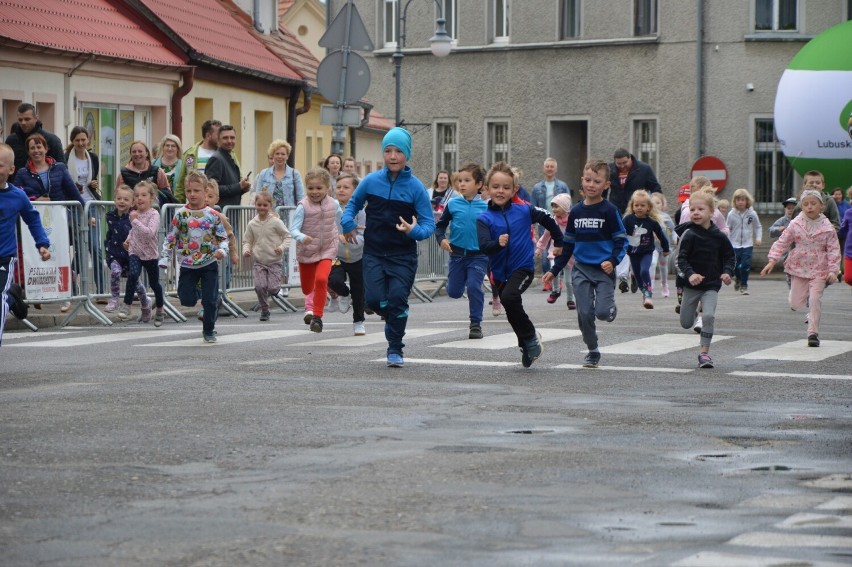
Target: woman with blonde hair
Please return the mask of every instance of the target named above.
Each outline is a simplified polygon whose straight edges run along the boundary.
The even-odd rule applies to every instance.
[[[179,179],[183,165],[181,141],[175,134],[167,134],[155,148],[153,165],[160,167],[166,175],[172,193],[174,193],[177,179]]]

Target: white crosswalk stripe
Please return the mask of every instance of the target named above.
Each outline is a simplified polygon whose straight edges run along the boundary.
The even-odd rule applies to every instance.
[[[63,348],[126,341],[142,340],[156,337],[171,336],[194,333],[200,333],[195,329],[166,330],[161,329],[157,330],[145,330],[125,332],[116,332],[112,334],[102,334],[94,335],[86,333],[76,334],[72,337],[44,340],[34,340],[30,342],[15,343],[8,346],[17,347],[58,348]],[[157,344],[172,345],[172,342]]]
[[[778,345],[765,349],[741,355],[737,358],[758,360],[763,359],[794,361],[804,361],[817,362],[852,351],[852,341],[843,341],[823,340],[819,347],[808,347],[805,339],[803,339]]]
[[[386,344],[386,339],[383,332],[376,332],[361,336],[348,335],[333,338],[294,343],[288,346],[353,347],[381,344]],[[405,340],[450,332],[459,332],[455,329],[420,329],[414,328],[406,331]]]
[[[651,355],[652,356],[663,355],[691,348],[697,348],[699,342],[698,335],[683,333],[676,334],[672,333],[653,336],[601,347],[601,352],[607,354]],[[713,335],[713,343],[733,338],[733,336]]]
[[[434,345],[433,347],[445,348],[468,349],[495,350],[500,350],[509,348],[514,349],[518,349],[518,339],[514,333],[504,333],[495,335],[488,335],[482,340],[473,340],[467,339]],[[541,333],[543,342],[547,342],[580,336],[580,331],[568,329],[539,328],[537,330]]]
[[[685,369],[681,368],[649,367],[621,366],[611,366],[601,365],[596,368],[602,371],[621,371],[642,372],[665,373],[680,374],[689,373],[695,370],[694,368]],[[561,364],[555,366],[556,369],[562,369],[581,370],[585,368],[580,364]]]
[[[272,330],[256,332],[218,335],[216,345],[225,345],[268,340],[309,334],[311,332],[303,329],[301,330]],[[187,347],[202,346],[207,347],[212,345],[203,342],[201,336],[197,336],[193,338],[184,340],[142,344],[134,345],[140,347]],[[198,330],[194,330],[193,333],[198,333]]]

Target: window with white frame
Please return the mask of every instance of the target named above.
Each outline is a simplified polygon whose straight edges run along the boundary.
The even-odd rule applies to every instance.
[[[642,119],[637,119],[633,121],[633,133],[632,146],[634,155],[641,161],[647,163],[656,171],[658,163],[657,126],[657,119],[652,119],[644,118]]]
[[[580,8],[581,0],[562,0],[560,8],[560,39],[572,39],[580,37],[581,33],[580,22]]]
[[[796,31],[798,28],[798,0],[755,0],[755,31]]]
[[[658,0],[634,0],[634,35],[638,36],[653,35],[657,34],[657,14]]]
[[[489,122],[487,125],[487,139],[486,148],[488,160],[488,167],[499,161],[509,161],[510,140],[509,137],[509,122]]]
[[[458,40],[458,7],[457,0],[440,0],[441,10],[440,14],[445,19],[447,32],[453,40]],[[439,16],[437,9],[436,10],[436,17]]]
[[[510,0],[491,0],[493,42],[498,43],[503,43],[508,42],[510,30],[509,26],[510,20]]]
[[[754,194],[756,211],[760,213],[779,212],[782,208],[779,202],[794,195],[795,189],[794,171],[782,152],[774,128],[774,118],[755,118],[753,132]]]
[[[383,22],[383,42],[383,46],[388,47],[396,47],[399,3],[399,0],[382,0],[383,4],[382,16]]]
[[[454,171],[458,168],[458,150],[457,127],[457,123],[437,123],[435,128],[436,144],[435,157],[436,155],[435,171],[443,170]]]

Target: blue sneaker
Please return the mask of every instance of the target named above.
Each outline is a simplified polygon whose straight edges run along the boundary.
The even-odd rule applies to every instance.
[[[203,335],[203,339],[205,343],[215,343],[217,342],[217,338],[215,334],[211,334],[207,335]]]
[[[391,353],[387,355],[387,367],[394,367],[399,368],[404,366],[404,359],[402,355],[397,353]]]
[[[601,358],[601,353],[598,351],[591,351],[585,356],[583,366],[585,368],[598,368]]]

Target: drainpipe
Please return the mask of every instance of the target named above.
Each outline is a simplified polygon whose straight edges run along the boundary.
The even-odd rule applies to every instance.
[[[193,86],[195,66],[181,73],[182,81],[182,85],[174,91],[171,101],[171,133],[182,139],[182,100],[184,96],[190,92]]]
[[[698,0],[697,5],[696,60],[696,135],[695,158],[698,159],[704,154],[704,100],[704,61],[703,52],[705,25],[704,18],[704,0]]]
[[[265,30],[261,21],[260,20],[260,8],[261,0],[254,0],[253,5],[253,21],[254,29],[261,34],[265,34]]]
[[[300,86],[291,86],[288,101],[287,137],[287,141],[291,146],[291,152],[287,164],[294,168],[297,143],[297,117],[310,111],[312,104],[312,91],[304,85]],[[301,107],[297,107],[299,97],[301,93],[304,93],[304,102]]]

